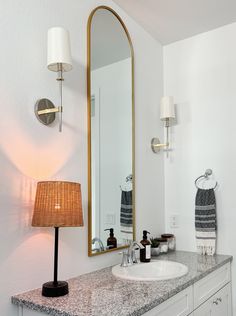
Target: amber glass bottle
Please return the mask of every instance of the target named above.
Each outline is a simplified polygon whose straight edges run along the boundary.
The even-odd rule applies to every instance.
[[[147,234],[151,234],[147,231],[145,229],[143,232],[143,239],[139,242],[145,247],[142,249],[140,249],[140,261],[143,262],[150,262],[151,256],[151,245],[147,238]]]
[[[112,228],[108,229],[105,229],[105,231],[109,230],[110,231],[110,235],[107,240],[107,245],[109,248],[110,249],[117,248],[117,240],[114,236],[114,229]]]

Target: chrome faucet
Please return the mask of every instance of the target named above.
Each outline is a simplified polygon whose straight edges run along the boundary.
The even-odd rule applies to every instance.
[[[96,237],[92,239],[92,244],[95,244],[97,242],[99,246],[99,248],[96,248],[92,250],[100,251],[104,251],[104,247],[103,243],[101,239],[97,237]]]
[[[141,243],[134,241],[132,241],[129,246],[129,248],[122,253],[123,255],[121,265],[123,267],[125,267],[138,263],[136,256],[135,250],[139,249],[143,249],[144,247]]]

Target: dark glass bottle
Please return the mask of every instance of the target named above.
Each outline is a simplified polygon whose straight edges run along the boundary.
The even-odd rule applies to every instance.
[[[143,232],[143,239],[139,242],[145,247],[142,249],[140,249],[140,261],[143,262],[150,262],[151,256],[151,245],[147,238],[147,234],[151,234],[147,231],[145,229]]]
[[[117,248],[117,240],[114,236],[114,229],[112,228],[108,229],[105,229],[105,231],[109,230],[110,231],[110,235],[107,240],[107,245],[109,249]]]

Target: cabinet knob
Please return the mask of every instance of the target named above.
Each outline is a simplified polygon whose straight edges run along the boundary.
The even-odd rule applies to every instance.
[[[218,305],[220,301],[221,302],[222,302],[222,298],[220,297],[221,298],[217,298],[214,302],[213,300],[213,304]]]

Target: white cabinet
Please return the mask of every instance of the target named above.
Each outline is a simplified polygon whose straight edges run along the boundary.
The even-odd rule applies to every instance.
[[[46,314],[31,310],[27,308],[25,308],[19,307],[19,311],[18,316],[41,316],[46,315]]]
[[[232,315],[231,296],[231,285],[229,284],[225,286],[209,299],[194,311],[194,316],[230,316]]]
[[[195,309],[213,295],[228,283],[230,282],[231,274],[231,268],[230,263],[228,263],[208,275],[194,284],[194,309]]]
[[[193,309],[193,292],[192,294],[193,289],[192,286],[191,286],[186,289],[182,291],[166,301],[155,308],[144,314],[144,316],[172,316],[176,315],[181,316],[186,316],[190,314]]]
[[[229,262],[197,282],[193,285],[174,296],[150,311],[144,314],[144,316],[232,316],[231,297],[231,267]]]

